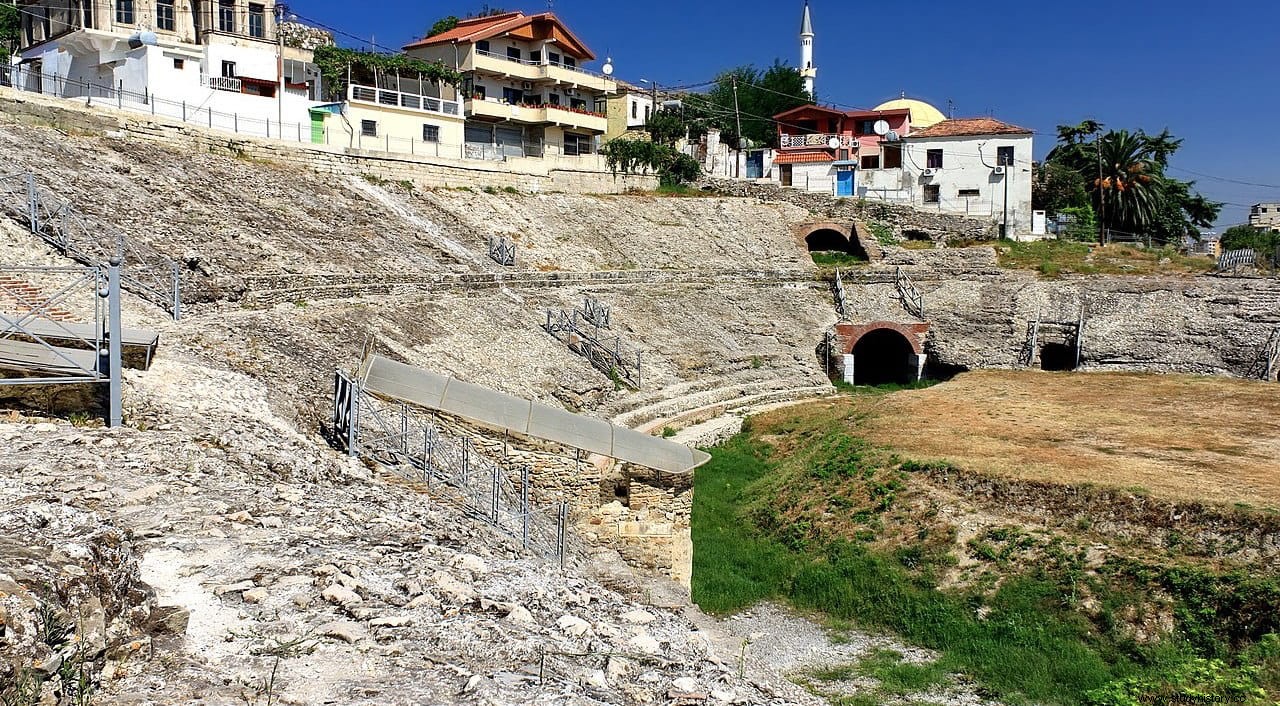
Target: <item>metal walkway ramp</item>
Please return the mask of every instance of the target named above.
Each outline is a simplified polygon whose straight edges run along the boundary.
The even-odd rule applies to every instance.
[[[65,377],[82,376],[91,371],[97,371],[99,367],[98,354],[94,351],[73,349],[12,340],[0,340],[0,369],[19,373]]]
[[[495,430],[549,441],[672,474],[687,474],[711,459],[708,454],[681,444],[612,424],[606,421],[569,412],[438,374],[374,355],[364,361],[359,375],[363,388],[371,393],[453,415]]]

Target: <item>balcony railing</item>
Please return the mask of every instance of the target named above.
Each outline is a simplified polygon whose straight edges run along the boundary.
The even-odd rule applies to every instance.
[[[358,85],[349,85],[348,100],[453,116],[461,116],[461,107],[459,102],[440,99],[435,97]]]
[[[241,79],[232,77],[214,76],[202,74],[200,79],[202,87],[207,87],[212,89],[238,93],[242,92],[242,84]]]
[[[503,69],[502,72],[528,79],[548,79],[563,83],[567,82],[610,93],[617,88],[614,79],[606,75],[576,66],[571,66],[564,63],[552,63],[547,57],[540,61],[511,57],[498,53],[476,49],[474,54],[478,57],[530,68],[518,68],[512,66],[510,71]],[[491,64],[483,68],[496,71],[501,64]]]
[[[830,148],[832,139],[838,140],[838,149],[856,149],[858,145],[857,138],[849,135],[819,134],[781,134],[779,144],[782,149],[813,148]]]

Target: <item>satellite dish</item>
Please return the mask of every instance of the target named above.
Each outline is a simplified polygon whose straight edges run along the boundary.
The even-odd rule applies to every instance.
[[[884,136],[886,141],[891,142],[896,142],[900,140],[900,135],[896,131],[890,130]]]
[[[611,57],[606,59],[606,62],[602,68],[602,72],[607,76],[611,76],[613,74],[614,70]]]
[[[839,138],[833,135],[828,141],[828,147],[831,149],[837,149],[841,146],[841,142]]]
[[[872,127],[876,135],[883,136],[889,133],[890,127],[887,121],[882,119],[876,121]]]

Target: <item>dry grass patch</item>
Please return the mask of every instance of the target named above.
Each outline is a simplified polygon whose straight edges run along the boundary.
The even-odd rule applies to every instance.
[[[1167,499],[1249,504],[1256,507],[1280,508],[1280,388],[1273,384],[1223,378],[1119,373],[1044,373],[1033,371],[983,371],[963,374],[945,385],[853,400],[862,437],[912,458],[945,460],[967,469],[1029,480],[1092,484],[1143,490]]]

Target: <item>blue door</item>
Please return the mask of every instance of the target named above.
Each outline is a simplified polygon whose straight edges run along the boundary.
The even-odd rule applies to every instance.
[[[854,189],[854,170],[842,170],[837,173],[836,192],[836,196],[841,197],[849,197],[853,195]]]

